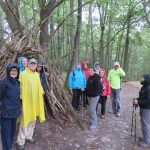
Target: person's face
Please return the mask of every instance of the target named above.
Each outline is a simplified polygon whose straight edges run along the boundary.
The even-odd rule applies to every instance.
[[[37,70],[39,73],[42,69],[42,67],[41,66],[37,66]]]
[[[77,68],[81,68],[81,64],[77,64]]]
[[[18,72],[17,68],[12,68],[10,72],[10,76],[13,78],[17,78],[18,74]]]
[[[89,69],[89,75],[92,76],[94,75],[94,70],[93,69]]]
[[[120,67],[117,65],[113,67],[115,68],[114,69],[116,70]]]
[[[88,65],[86,64],[84,64],[84,68],[88,68]]]
[[[35,63],[31,63],[30,62],[29,67],[32,71],[35,71],[37,67],[37,64]]]
[[[27,67],[28,61],[25,57],[23,60],[22,58],[22,65],[25,67]]]
[[[100,65],[98,63],[96,66],[96,69],[99,69],[100,67]]]
[[[104,77],[104,71],[100,71],[100,77]]]

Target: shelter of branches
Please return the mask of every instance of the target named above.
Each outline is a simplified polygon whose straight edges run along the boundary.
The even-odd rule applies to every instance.
[[[8,37],[1,43],[0,58],[0,79],[2,79],[5,75],[5,71],[8,64],[11,63],[17,62],[18,58],[21,56],[25,56],[28,58],[34,58],[38,59],[43,60],[48,67],[47,68],[47,74],[48,72],[47,79],[47,87],[45,103],[45,110],[47,118],[52,117],[58,121],[62,126],[64,122],[69,121],[70,121],[79,125],[82,127],[82,125],[76,115],[76,114],[73,109],[70,102],[71,95],[67,91],[62,84],[62,80],[61,76],[57,70],[57,69],[53,63],[49,61],[47,53],[42,50],[38,40],[34,34],[34,33],[29,30],[27,30],[23,32],[25,33],[21,33],[17,31]]]

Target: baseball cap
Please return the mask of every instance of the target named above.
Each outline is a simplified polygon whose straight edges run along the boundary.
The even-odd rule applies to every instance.
[[[29,64],[33,63],[36,64],[37,64],[37,60],[33,58],[29,60]]]

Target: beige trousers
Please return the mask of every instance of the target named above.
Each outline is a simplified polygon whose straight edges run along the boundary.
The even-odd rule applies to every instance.
[[[36,121],[35,123],[35,121],[31,122],[30,122],[27,127],[23,128],[22,127],[22,123],[20,123],[18,135],[17,140],[17,144],[22,145],[26,144],[25,143],[25,139],[30,139],[31,140],[32,139],[35,126]]]

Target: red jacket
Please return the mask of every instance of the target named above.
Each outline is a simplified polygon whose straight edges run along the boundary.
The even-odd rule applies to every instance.
[[[82,64],[82,69],[86,77],[86,82],[88,80],[89,76],[89,71],[88,67],[86,69],[84,66],[86,63],[88,65],[88,62],[87,61],[83,61]]]
[[[104,75],[102,79],[101,77],[101,81],[103,86],[104,92],[103,90],[102,96],[109,96],[111,94],[111,90],[109,80],[107,78],[106,73],[104,69],[99,70],[104,72]]]

